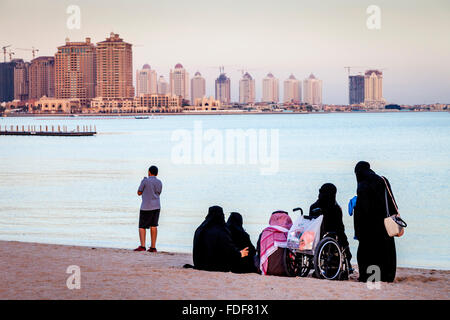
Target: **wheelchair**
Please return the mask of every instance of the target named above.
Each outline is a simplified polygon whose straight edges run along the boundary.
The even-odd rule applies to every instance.
[[[286,274],[292,277],[298,276],[303,277],[307,277],[311,270],[314,269],[313,276],[320,279],[337,280],[347,280],[352,272],[351,264],[346,254],[346,248],[342,248],[339,243],[336,233],[325,233],[317,244],[313,250],[303,250],[288,246],[284,251],[284,262]],[[304,216],[302,208],[296,208],[292,211],[300,211],[304,219],[312,220],[318,218],[321,214],[321,209],[318,208],[313,211],[318,216]]]

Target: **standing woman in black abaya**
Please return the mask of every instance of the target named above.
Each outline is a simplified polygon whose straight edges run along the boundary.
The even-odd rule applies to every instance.
[[[379,280],[387,282],[394,282],[396,271],[396,252],[394,238],[388,235],[384,225],[384,219],[387,215],[386,200],[386,185],[390,188],[389,182],[378,175],[374,171],[370,169],[370,163],[363,161],[359,161],[355,168],[355,173],[358,185],[357,188],[357,199],[354,212],[354,222],[355,236],[359,242],[357,254],[358,267],[359,271],[359,281],[366,282],[368,278],[375,272],[367,267],[374,266],[379,267],[381,277]],[[395,210],[392,201],[388,201],[389,209],[392,213]]]

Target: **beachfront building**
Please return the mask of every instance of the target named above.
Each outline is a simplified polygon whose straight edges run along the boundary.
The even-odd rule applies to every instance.
[[[28,71],[29,79],[29,99],[39,99],[44,96],[49,97],[55,97],[55,58],[50,56],[43,56],[33,59],[31,62]]]
[[[152,70],[149,64],[145,64],[141,70],[136,70],[136,95],[139,96],[142,94],[158,94],[157,85],[158,87],[157,78],[157,74],[155,70]]]
[[[132,45],[123,41],[118,34],[111,33],[109,38],[104,41],[97,43],[97,97],[114,98],[130,98],[134,97],[132,58]]]
[[[365,77],[362,75],[351,75],[353,76],[349,76],[349,104],[351,105],[364,103],[365,89]]]
[[[255,100],[255,81],[247,71],[243,76],[239,83],[239,103],[242,104],[254,104]]]
[[[189,98],[189,74],[180,63],[175,65],[175,68],[170,70],[170,89],[171,95],[179,96],[183,99],[188,100]]]
[[[205,79],[201,76],[200,72],[196,72],[194,76],[191,80],[191,103],[194,104],[197,99],[201,99],[205,97],[206,91],[206,83]]]
[[[303,86],[304,102],[311,105],[321,105],[322,103],[322,80],[317,79],[312,73],[308,78],[303,81]]]
[[[142,94],[138,97],[128,98],[109,98],[99,97],[92,99],[89,112],[102,113],[156,113],[179,112],[182,112],[181,102],[181,98],[177,96],[156,94]]]
[[[97,97],[91,100],[89,109],[84,109],[85,113],[134,113],[136,110],[137,98],[135,97],[111,98],[101,97]]]
[[[71,42],[67,37],[65,45],[58,47],[58,51],[55,55],[55,97],[61,99],[78,98],[83,106],[88,104],[89,100],[95,97],[96,79],[96,48],[90,38],[86,38],[84,42]]]
[[[262,102],[269,103],[278,103],[279,101],[279,81],[278,79],[274,77],[272,73],[269,73],[262,81]]]
[[[161,75],[159,78],[157,85],[157,93],[160,94],[170,94],[170,88],[169,83],[165,80],[164,76]]]
[[[27,104],[29,113],[44,114],[61,114],[80,113],[82,108],[80,99],[76,98],[63,99],[59,98],[49,97],[44,96],[39,99],[30,101]]]
[[[29,96],[29,85],[28,74],[30,64],[29,62],[25,62],[21,59],[15,59],[14,74],[14,100],[24,101],[28,100]]]
[[[190,106],[185,108],[187,109],[185,110],[196,111],[216,111],[221,109],[221,103],[220,101],[215,99],[211,96],[207,98],[207,97],[203,96],[205,97],[195,99],[194,103]]]
[[[383,76],[381,71],[377,70],[366,70],[364,77],[364,105],[369,108],[382,108],[387,103],[383,97],[383,90],[382,86]]]
[[[231,102],[231,94],[230,77],[229,79],[223,71],[215,81],[215,98],[220,101],[222,105],[229,105]]]
[[[138,112],[182,112],[182,99],[180,96],[172,95],[148,94],[144,94],[137,97],[137,106]]]
[[[288,79],[287,78],[284,82],[284,93],[283,102],[286,103],[290,103],[297,104],[301,103],[302,99],[301,80],[297,80],[293,74],[291,74]]]

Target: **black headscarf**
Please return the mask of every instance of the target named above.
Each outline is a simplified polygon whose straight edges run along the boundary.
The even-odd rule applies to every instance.
[[[321,208],[325,209],[329,209],[333,208],[336,204],[336,197],[337,189],[335,185],[331,183],[325,183],[319,190],[319,192],[318,201],[321,206]]]
[[[203,229],[208,226],[217,225],[225,225],[225,218],[224,213],[222,207],[218,206],[213,206],[209,208],[207,216],[205,218],[204,222],[200,225],[199,229]]]
[[[359,161],[356,165],[354,170],[356,177],[358,183],[359,183],[367,179],[371,174],[375,174],[373,170],[371,170],[370,165],[368,162],[364,161]]]
[[[194,235],[193,248],[193,257],[194,267],[201,270],[220,271],[230,271],[234,261],[240,259],[240,252],[235,246],[231,238],[230,232],[226,226],[223,210],[220,206],[213,206],[209,208],[208,213],[201,225],[197,229]]]
[[[331,183],[324,183],[319,190],[319,194],[318,199],[315,203],[311,205],[310,210],[310,216],[318,216],[314,209],[320,208],[321,210],[320,214],[324,215],[323,216],[323,220],[321,228],[321,236],[328,232],[334,232],[338,236],[338,240],[340,244],[343,248],[347,248],[347,257],[351,260],[351,254],[348,248],[349,243],[347,237],[345,233],[345,228],[343,223],[342,212],[340,207],[336,201],[336,197],[337,189],[335,185]]]
[[[227,227],[230,232],[232,240],[235,246],[240,250],[241,250],[247,247],[249,252],[247,257],[235,261],[232,266],[232,272],[241,273],[252,272],[256,272],[254,265],[253,259],[256,251],[250,239],[250,237],[243,227],[243,219],[241,214],[236,212],[231,212],[226,224]]]
[[[245,230],[243,228],[243,219],[241,214],[237,212],[231,212],[226,224],[230,231],[232,231],[245,232]]]

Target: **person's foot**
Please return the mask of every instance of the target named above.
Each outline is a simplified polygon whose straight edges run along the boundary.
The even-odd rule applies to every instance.
[[[148,250],[148,252],[157,252],[157,249],[155,248],[151,248],[151,246]]]
[[[146,251],[146,248],[142,246],[140,246],[135,249],[133,250],[136,251]]]

